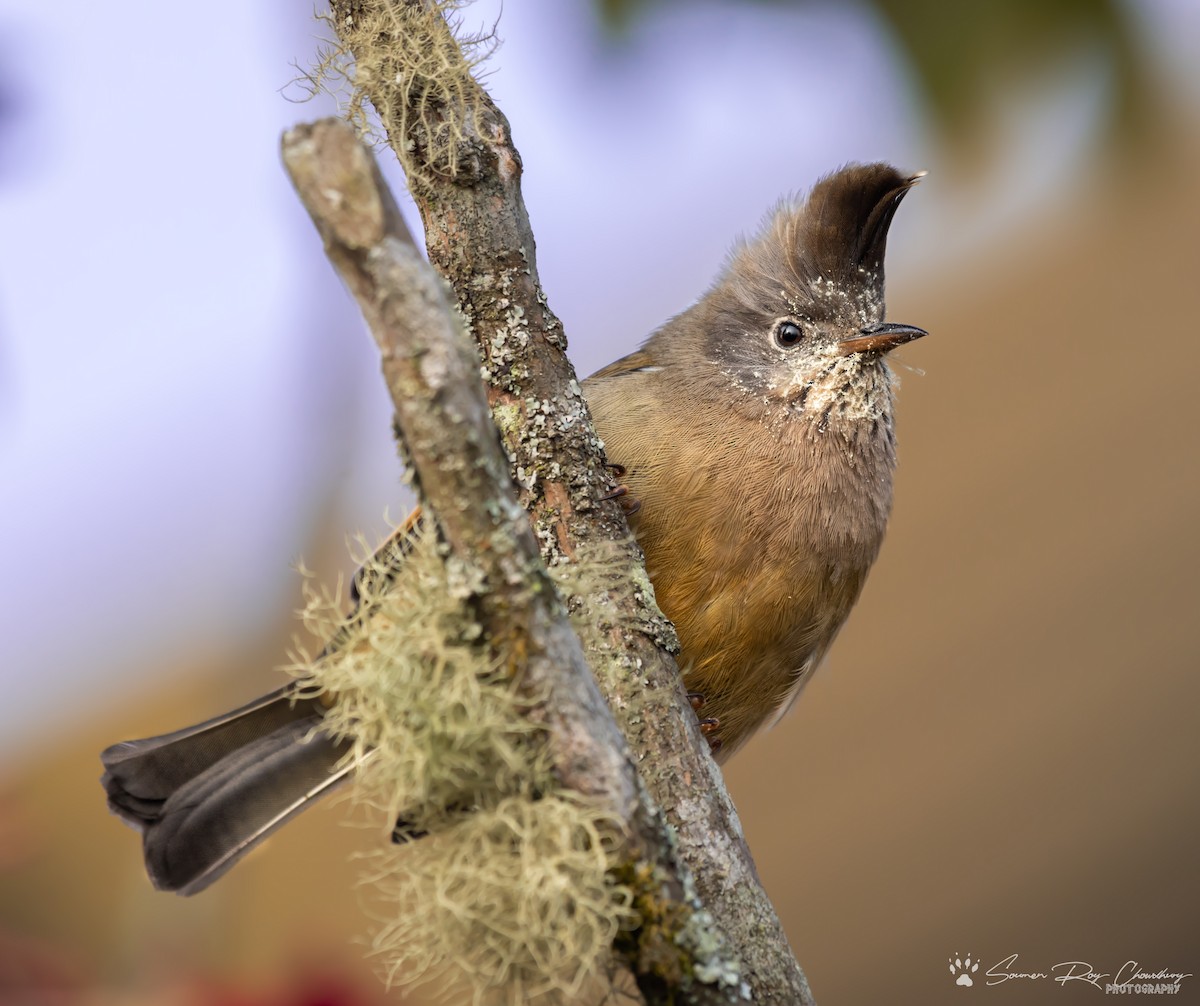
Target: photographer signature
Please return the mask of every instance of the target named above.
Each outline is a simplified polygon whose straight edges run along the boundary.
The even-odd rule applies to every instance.
[[[1048,971],[1022,971],[1014,969],[1019,955],[1014,953],[986,970],[987,985],[999,985],[1011,980],[1024,979],[1034,980],[1051,978],[1063,986],[1070,982],[1084,982],[1100,988],[1102,984],[1119,986],[1137,983],[1163,983],[1179,985],[1184,978],[1192,977],[1191,973],[1172,972],[1165,969],[1154,972],[1143,970],[1139,963],[1131,960],[1124,963],[1110,979],[1110,973],[1100,973],[1088,962],[1075,961],[1061,962],[1052,966]]]

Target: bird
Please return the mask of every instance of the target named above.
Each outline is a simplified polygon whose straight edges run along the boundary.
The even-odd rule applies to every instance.
[[[924,174],[906,174],[886,163],[850,164],[818,180],[805,197],[781,202],[755,237],[737,244],[706,294],[653,332],[639,349],[585,379],[583,391],[621,491],[659,606],[677,629],[682,680],[701,712],[716,758],[727,761],[760,728],[781,718],[811,678],[853,608],[881,546],[892,504],[896,448],[894,413],[896,379],[887,361],[889,351],[928,334],[920,327],[884,321],[885,243],[897,206]],[[293,681],[232,712],[165,735],[115,744],[101,754],[109,810],[142,833],[146,872],[156,888],[188,895],[202,891],[280,826],[345,781],[354,769],[344,757],[350,743],[320,730],[330,697],[312,697]],[[384,545],[386,564],[402,572],[410,523]]]

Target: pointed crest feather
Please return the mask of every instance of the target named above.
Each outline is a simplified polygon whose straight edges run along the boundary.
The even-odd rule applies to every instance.
[[[743,299],[760,307],[785,298],[803,299],[815,280],[862,286],[882,300],[884,255],[888,230],[899,203],[921,175],[907,176],[888,164],[848,165],[820,179],[802,203],[785,205],[778,209],[760,236],[735,252],[727,276],[737,279]]]

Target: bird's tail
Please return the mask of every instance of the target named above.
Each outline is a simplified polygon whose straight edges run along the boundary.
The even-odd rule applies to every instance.
[[[289,684],[243,707],[206,722],[170,734],[112,745],[101,754],[105,770],[102,780],[111,810],[142,833],[146,869],[156,888],[191,895],[205,888],[272,832],[344,780],[352,769],[338,766],[349,745],[322,732],[323,707],[316,699],[296,697],[296,684]]]

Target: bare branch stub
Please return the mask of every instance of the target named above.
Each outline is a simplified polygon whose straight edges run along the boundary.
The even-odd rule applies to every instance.
[[[518,498],[532,518],[539,545],[548,562],[572,558],[598,542],[623,551],[630,575],[616,578],[606,592],[607,606],[620,614],[606,627],[608,646],[589,655],[601,687],[628,740],[645,783],[678,834],[680,853],[693,871],[698,894],[728,935],[757,1000],[809,1004],[812,996],[774,910],[761,887],[734,808],[685,697],[674,661],[674,631],[653,602],[641,561],[617,502],[598,502],[608,488],[604,458],[565,347],[561,323],[549,308],[538,279],[534,238],[520,189],[522,166],[506,117],[475,80],[437,6],[421,0],[332,0],[333,21],[342,44],[356,62],[356,79],[378,112],[392,147],[405,168],[423,221],[430,262],[447,281],[482,355],[490,404],[519,487]],[[451,67],[449,88],[445,71],[424,72],[423,67]]]
[[[527,516],[514,497],[507,465],[479,381],[477,356],[453,319],[438,280],[416,250],[370,155],[341,120],[327,120],[289,131],[284,140],[284,158],[298,191],[323,235],[330,257],[360,303],[382,355],[384,373],[422,492],[454,557],[478,571],[467,579],[487,586],[473,597],[497,649],[515,649],[539,661],[550,651],[573,672],[562,677],[581,685],[563,707],[592,726],[594,748],[586,754],[593,779],[601,774],[608,782],[601,787],[616,812],[627,819],[636,797],[631,775],[621,763],[625,744],[594,684],[579,646],[559,637],[564,631],[573,636],[542,564]],[[598,769],[607,754],[606,770]]]

